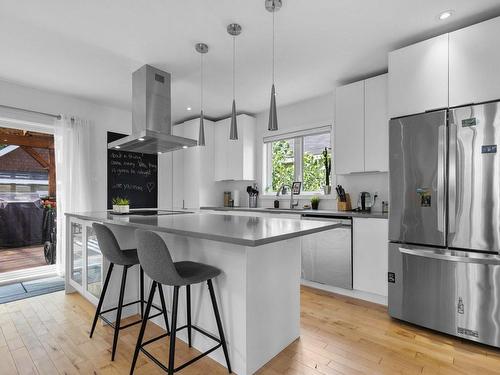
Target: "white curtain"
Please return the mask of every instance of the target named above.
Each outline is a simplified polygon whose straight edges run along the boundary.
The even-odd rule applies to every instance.
[[[63,117],[55,122],[55,130],[54,134],[56,161],[57,201],[57,270],[60,275],[64,274],[65,267],[66,241],[66,220],[65,213],[70,212],[83,212],[89,210],[90,206],[90,190],[91,186],[90,173],[90,129],[91,125],[89,121],[73,117],[61,116]]]

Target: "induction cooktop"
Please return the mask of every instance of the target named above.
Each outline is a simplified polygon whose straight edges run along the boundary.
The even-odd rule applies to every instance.
[[[121,213],[109,212],[113,215],[128,216],[159,216],[168,215],[189,214],[193,212],[186,211],[164,210],[134,210],[127,213]]]

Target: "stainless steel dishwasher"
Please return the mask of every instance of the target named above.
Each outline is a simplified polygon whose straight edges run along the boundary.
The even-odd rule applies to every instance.
[[[331,221],[341,224],[339,228],[334,229],[302,237],[302,278],[308,280],[336,287],[348,289],[352,289],[352,219],[344,217],[321,216],[306,214],[302,214],[302,220]]]

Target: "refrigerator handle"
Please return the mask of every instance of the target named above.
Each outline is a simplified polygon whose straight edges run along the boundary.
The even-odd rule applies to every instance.
[[[440,125],[438,131],[438,170],[437,177],[438,181],[437,192],[437,229],[444,234],[445,230],[445,219],[446,215],[445,211],[446,173],[446,125]]]
[[[454,262],[467,263],[483,264],[494,265],[500,265],[500,256],[495,255],[476,253],[472,255],[469,253],[455,251],[445,250],[431,250],[415,248],[416,249],[411,249],[403,247],[399,247],[399,253],[417,257],[435,259]],[[458,255],[458,253],[463,253],[463,255]]]
[[[456,208],[457,186],[456,164],[457,152],[457,126],[453,120],[453,112],[450,113],[449,138],[449,165],[448,196],[448,205],[449,209],[448,220],[449,225],[448,234],[455,233],[456,229]]]

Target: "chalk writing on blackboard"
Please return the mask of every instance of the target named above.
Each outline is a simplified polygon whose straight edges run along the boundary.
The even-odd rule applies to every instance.
[[[123,197],[129,199],[131,208],[156,208],[158,200],[158,179],[157,175],[158,169],[158,156],[154,155],[113,150],[108,150],[108,209],[112,208],[111,201],[113,197]],[[124,135],[108,132],[108,143],[120,138]]]

